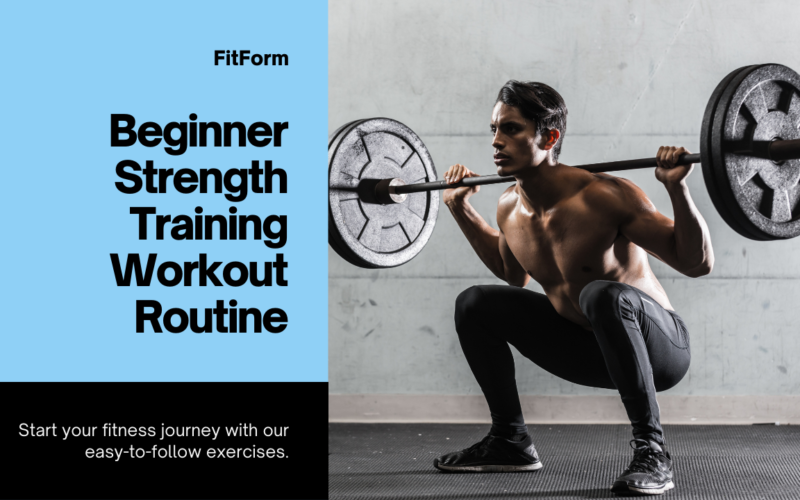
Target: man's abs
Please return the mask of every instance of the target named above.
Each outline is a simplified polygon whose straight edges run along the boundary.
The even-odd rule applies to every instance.
[[[543,287],[545,293],[559,314],[573,322],[588,328],[589,324],[579,306],[579,295],[587,284],[596,280],[616,281],[636,287],[657,300],[663,308],[673,310],[666,294],[650,268],[646,252],[610,228],[603,228],[600,224],[590,227],[577,228],[573,226],[554,235],[529,227],[521,228],[508,224],[503,229],[510,250],[526,272]]]

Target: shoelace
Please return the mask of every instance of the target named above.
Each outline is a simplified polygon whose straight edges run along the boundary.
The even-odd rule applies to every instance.
[[[654,473],[658,472],[659,466],[661,462],[658,458],[659,453],[652,449],[647,441],[639,439],[632,439],[629,444],[635,451],[634,457],[631,463],[627,469],[630,472],[635,472]],[[638,446],[634,446],[635,442]]]
[[[486,435],[482,440],[463,450],[463,452],[470,452],[480,448],[484,447],[485,445],[492,436],[490,435]]]

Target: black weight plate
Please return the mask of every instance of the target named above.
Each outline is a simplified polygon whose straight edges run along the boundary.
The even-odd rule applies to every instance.
[[[733,95],[745,77],[760,66],[755,65],[742,68],[731,80],[722,92],[713,117],[710,130],[709,142],[711,157],[710,167],[718,194],[720,203],[717,209],[723,217],[736,232],[743,236],[753,240],[762,241],[767,239],[759,231],[755,231],[736,200],[727,174],[725,162],[725,142],[723,136],[724,122]]]
[[[719,186],[727,180],[718,179],[714,166],[713,151],[711,145],[712,130],[715,114],[721,95],[730,84],[736,75],[756,66],[746,66],[737,69],[728,74],[717,86],[710,97],[702,120],[700,141],[701,153],[701,166],[706,187],[713,204],[720,215],[727,224],[738,233],[747,237],[751,237],[740,223],[729,213]]]
[[[359,122],[342,131],[329,148],[329,240],[337,243],[330,245],[344,258],[355,265],[367,268],[384,268],[402,265],[418,254],[431,236],[438,212],[439,191],[409,194],[403,203],[384,205],[361,202],[354,190],[362,179],[402,178],[407,184],[436,180],[435,168],[429,153],[417,135],[402,123],[387,118],[374,118]]]
[[[765,64],[737,74],[720,98],[715,115],[711,137],[715,174],[723,183],[719,185],[729,211],[753,238],[761,240],[788,239],[800,235],[800,160],[789,159],[776,164],[769,159],[735,153],[744,150],[753,150],[753,144],[766,143],[772,140],[789,140],[800,139],[800,75],[789,68],[778,64]]]

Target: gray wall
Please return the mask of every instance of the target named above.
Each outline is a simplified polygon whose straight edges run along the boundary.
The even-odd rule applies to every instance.
[[[500,86],[509,78],[535,80],[553,85],[564,96],[570,112],[561,160],[567,164],[653,156],[660,145],[676,144],[698,152],[701,119],[708,97],[725,74],[743,65],[776,61],[800,71],[800,4],[783,1],[481,1],[477,0],[415,1],[330,0],[329,130],[351,120],[376,116],[392,117],[408,125],[421,137],[432,154],[440,176],[452,163],[462,163],[482,174],[494,173],[488,126],[493,101]],[[472,251],[444,205],[432,238],[420,255],[402,268],[366,271],[350,265],[329,250],[330,393],[335,394],[481,394],[459,348],[452,317],[454,299],[462,290],[476,283],[498,283]],[[693,360],[688,376],[670,392],[677,395],[795,395],[800,393],[800,239],[765,243],[747,240],[731,230],[714,210],[698,165],[688,180],[692,194],[711,229],[717,264],[711,276],[691,280],[653,259],[652,266],[676,308],[690,326]],[[520,393],[535,395],[612,394],[563,382],[518,356],[517,375]],[[622,175],[640,185],[663,214],[673,216],[667,193],[649,169]],[[496,202],[503,187],[486,186],[471,200],[483,216],[494,226]]]

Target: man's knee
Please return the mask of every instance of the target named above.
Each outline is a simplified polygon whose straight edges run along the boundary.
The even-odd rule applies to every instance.
[[[478,319],[480,315],[481,303],[483,299],[483,293],[479,286],[473,286],[460,293],[456,300],[455,311],[455,323],[457,332],[463,333],[468,325],[474,324]]]
[[[584,287],[579,297],[579,306],[584,314],[590,321],[594,318],[598,318],[609,313],[613,314],[618,309],[620,300],[627,291],[627,287],[617,282],[598,280],[590,283]]]

